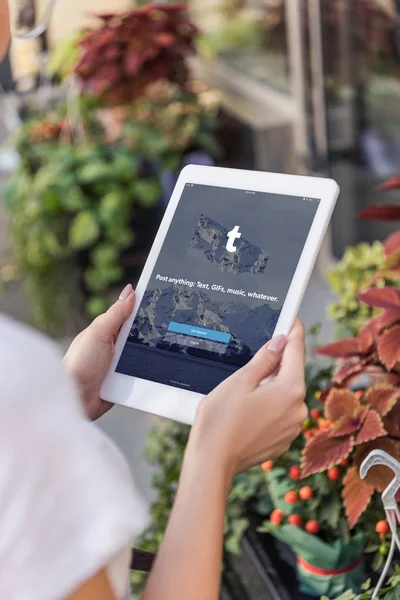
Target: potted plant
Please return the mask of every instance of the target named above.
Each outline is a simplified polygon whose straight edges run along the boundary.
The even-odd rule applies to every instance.
[[[317,363],[307,369],[307,401],[310,413],[301,433],[285,456],[275,463],[267,462],[262,467],[243,474],[236,482],[228,503],[225,544],[226,556],[226,578],[235,563],[231,553],[246,552],[255,562],[252,567],[270,574],[274,571],[284,589],[289,579],[292,583],[291,593],[306,597],[328,594],[333,597],[352,587],[356,593],[360,590],[366,570],[379,569],[388,551],[388,527],[378,494],[387,481],[388,474],[381,470],[372,470],[366,484],[361,483],[356,472],[363,455],[376,445],[397,454],[400,438],[396,428],[400,392],[397,366],[388,361],[386,342],[397,335],[399,330],[397,300],[399,293],[396,262],[399,255],[399,234],[394,234],[384,244],[362,245],[348,252],[331,277],[339,296],[332,310],[337,314],[340,329],[355,337],[319,349],[319,354],[337,357],[345,354],[334,370]],[[158,499],[152,524],[138,544],[154,550],[159,544],[176,489],[179,472],[179,461],[183,455],[186,438],[170,438],[167,430],[156,432],[160,450],[152,455],[157,468]],[[360,334],[369,340],[368,352],[363,356],[358,344]],[[237,580],[247,581],[241,566],[236,569]],[[176,463],[172,470],[163,462],[168,455]],[[364,552],[370,553],[374,561],[363,561]],[[321,445],[328,438],[332,453]],[[352,278],[350,294],[344,277]],[[354,420],[350,407],[362,417]],[[387,305],[387,312],[382,312],[382,297]],[[250,545],[252,549],[249,555],[246,549]]]
[[[156,177],[143,177],[139,164],[128,150],[121,146],[108,146],[95,136],[84,137],[79,141],[74,141],[65,119],[57,115],[48,115],[45,119],[28,121],[20,130],[17,145],[21,160],[20,167],[11,179],[5,197],[10,216],[14,253],[26,286],[27,295],[33,306],[37,324],[54,331],[64,322],[66,305],[76,303],[75,294],[84,288],[87,298],[87,314],[93,318],[108,306],[107,294],[111,284],[120,280],[123,275],[121,261],[122,252],[134,243],[134,210],[147,210],[159,202],[160,185]]]
[[[11,220],[14,255],[35,313],[34,317],[37,324],[54,333],[64,326],[67,312],[81,313],[92,319],[109,306],[111,288],[125,278],[135,279],[144,262],[178,172],[191,155],[193,162],[210,161],[219,149],[213,137],[217,114],[215,98],[188,80],[185,59],[192,50],[192,40],[196,30],[187,19],[185,8],[156,4],[122,14],[101,16],[99,28],[72,36],[66,43],[78,61],[74,67],[81,91],[76,98],[70,98],[55,111],[39,116],[34,115],[21,127],[16,140],[21,165],[9,183],[6,198]],[[64,48],[52,63],[53,72],[63,76],[60,70]],[[146,35],[150,30],[152,34],[151,53]],[[67,62],[66,73],[71,70],[71,61]],[[85,299],[86,312],[82,307]]]

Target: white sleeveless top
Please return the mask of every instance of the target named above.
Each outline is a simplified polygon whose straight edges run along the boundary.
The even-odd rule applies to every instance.
[[[83,412],[74,384],[63,369],[60,355],[53,343],[32,330],[0,316],[0,598],[10,600],[63,600],[99,570],[106,568],[117,599],[128,598],[129,567],[131,556],[130,546],[144,518],[143,507],[135,490],[128,465],[115,447],[96,426],[88,421]]]

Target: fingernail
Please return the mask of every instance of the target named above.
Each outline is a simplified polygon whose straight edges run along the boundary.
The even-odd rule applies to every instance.
[[[271,340],[268,345],[268,349],[272,352],[277,354],[281,354],[285,348],[287,342],[287,338],[283,335],[279,335]]]
[[[131,284],[127,284],[125,288],[122,291],[119,297],[119,300],[124,300],[129,297],[133,290],[132,286]]]

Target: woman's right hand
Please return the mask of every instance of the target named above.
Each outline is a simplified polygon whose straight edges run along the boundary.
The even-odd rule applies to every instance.
[[[298,319],[288,337],[280,336],[272,340],[261,349],[248,364],[226,380],[201,402],[191,434],[191,441],[201,453],[207,452],[209,458],[217,462],[222,460],[224,467],[233,475],[272,458],[277,458],[285,452],[299,432],[302,424],[307,417],[307,409],[304,400],[306,392],[305,379],[305,340],[304,327]],[[260,385],[267,377],[268,381]]]

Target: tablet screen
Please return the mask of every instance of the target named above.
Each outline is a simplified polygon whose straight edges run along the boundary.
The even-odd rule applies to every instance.
[[[319,199],[297,197],[187,183],[184,189],[117,367],[117,372],[204,394],[208,393],[235,370],[246,364],[256,351],[272,337],[284,302],[319,205]]]

